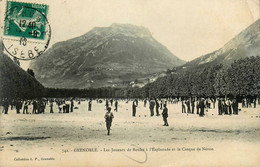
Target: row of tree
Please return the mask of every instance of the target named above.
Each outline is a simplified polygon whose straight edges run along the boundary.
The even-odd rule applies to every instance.
[[[108,88],[86,89],[66,89],[44,88],[39,82],[35,80],[33,71],[29,69],[26,73],[16,65],[12,63],[10,59],[2,55],[1,54],[0,69],[0,98],[6,97],[13,98],[17,97],[24,98],[49,97],[78,97],[101,98],[109,98],[113,97],[118,98],[124,98],[128,97],[133,98],[160,97],[189,97],[193,96],[206,97],[212,97],[229,95],[238,96],[260,96],[260,58],[259,56],[242,59],[235,61],[229,66],[224,66],[220,64],[213,65],[207,64],[191,67],[179,69],[164,77],[158,78],[155,82],[147,84],[144,88]]]
[[[224,66],[220,64],[214,65],[202,65],[185,69],[180,70],[170,75],[158,79],[154,82],[145,86],[143,89],[145,96],[165,97],[184,96],[198,96],[209,97],[230,95],[237,96],[255,96],[260,95],[260,57],[256,56],[238,60],[233,62],[230,66]]]
[[[207,64],[178,70],[164,77],[159,78],[154,82],[149,84],[142,88],[131,88],[131,87],[122,89],[118,88],[109,88],[87,89],[80,90],[78,89],[46,89],[47,91],[46,96],[51,97],[74,97],[107,98],[114,97],[118,98],[123,97],[137,98],[156,97],[189,97],[193,96],[200,97],[212,97],[229,95],[236,96],[256,96],[260,95],[260,56],[252,57],[235,61],[229,66],[224,66],[220,64],[213,65]]]

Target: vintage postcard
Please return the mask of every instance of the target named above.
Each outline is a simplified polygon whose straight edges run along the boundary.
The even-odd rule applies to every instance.
[[[154,167],[161,166],[186,167],[234,167],[243,166],[260,167],[260,0],[254,0],[54,0],[0,0],[0,145],[0,167],[42,167],[46,166],[69,167],[80,166],[84,167],[115,166],[131,167],[140,166]]]

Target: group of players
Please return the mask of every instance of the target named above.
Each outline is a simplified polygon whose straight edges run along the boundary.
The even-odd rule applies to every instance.
[[[212,98],[177,98],[159,99],[155,98],[137,99],[115,99],[111,98],[109,99],[95,99],[97,103],[101,103],[105,102],[105,107],[107,111],[105,115],[105,119],[108,133],[109,136],[110,132],[110,128],[114,117],[113,112],[111,112],[111,107],[113,106],[115,112],[118,112],[119,100],[127,103],[132,102],[132,116],[136,118],[137,108],[140,102],[143,102],[143,107],[147,107],[149,104],[150,117],[153,117],[156,112],[156,116],[162,115],[164,123],[163,126],[169,126],[167,119],[168,117],[168,112],[167,103],[176,104],[181,103],[182,109],[182,113],[193,114],[197,114],[201,117],[205,116],[205,111],[211,108],[215,109],[215,103],[218,103],[218,115],[229,114],[238,114],[238,103],[237,99],[221,98],[216,99]],[[74,101],[76,101],[79,105],[83,99],[79,99],[71,98],[70,99],[56,98],[55,99],[51,98],[47,99],[47,98],[28,100],[23,100],[18,98],[14,100],[9,100],[5,98],[0,102],[3,107],[3,113],[7,115],[10,106],[12,111],[15,108],[17,114],[20,114],[21,109],[23,112],[23,114],[44,114],[46,109],[46,105],[48,104],[50,113],[54,113],[54,102],[58,107],[58,113],[70,113],[74,111],[77,107],[74,106]],[[251,107],[256,108],[256,99],[251,99],[244,98],[242,101],[242,108]],[[92,99],[87,99],[88,103],[88,111],[92,111]],[[32,105],[32,112],[29,113],[28,109],[29,105]],[[159,110],[162,110],[161,115]]]

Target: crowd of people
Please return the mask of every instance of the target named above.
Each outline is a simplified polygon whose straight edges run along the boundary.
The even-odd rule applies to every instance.
[[[157,98],[133,99],[128,98],[126,99],[115,99],[111,98],[103,99],[95,99],[98,104],[104,102],[105,110],[106,108],[105,120],[109,136],[110,132],[110,128],[112,125],[112,121],[114,117],[112,110],[113,106],[114,111],[118,113],[119,101],[122,103],[132,103],[132,117],[136,117],[138,107],[142,101],[144,109],[148,107],[150,113],[150,117],[162,115],[164,124],[162,126],[169,126],[167,119],[168,117],[168,111],[167,104],[177,104],[181,103],[181,113],[190,114],[197,114],[202,118],[209,109],[215,109],[217,102],[217,109],[218,115],[231,115],[233,114],[238,115],[239,110],[238,101],[236,98],[199,98],[191,97],[189,98],[165,98],[161,99]],[[76,101],[80,106],[82,99],[83,101],[87,100],[87,111],[92,111],[92,103],[93,99],[57,98],[44,98],[28,100],[19,98],[10,100],[11,99],[4,98],[0,102],[3,107],[3,113],[8,115],[9,108],[16,111],[16,115],[21,113],[26,114],[44,114],[46,111],[50,113],[70,113],[77,109],[74,104]],[[242,108],[256,108],[257,98],[243,98],[241,102],[242,104]],[[54,103],[57,106],[54,110]],[[260,100],[258,98],[258,104],[260,104]],[[30,111],[28,110],[30,105]]]
[[[162,99],[156,98],[134,99],[115,99],[111,98],[103,99],[96,99],[96,103],[105,103],[105,107],[113,106],[116,113],[118,111],[119,101],[124,101],[127,103],[132,102],[132,116],[135,117],[137,112],[137,108],[140,102],[143,102],[143,107],[146,108],[149,104],[150,115],[151,117],[156,116],[160,116],[160,111],[158,110],[163,110],[164,103],[167,107],[167,103],[176,104],[181,103],[181,113],[196,114],[200,116],[205,116],[205,110],[211,109],[215,109],[217,102],[218,112],[219,115],[228,114],[238,114],[238,101],[236,98],[230,99],[232,98],[197,98],[193,97],[191,98],[166,98]],[[17,114],[23,113],[24,114],[29,114],[28,107],[30,105],[32,105],[32,109],[31,114],[38,114],[45,113],[46,105],[49,104],[49,112],[54,113],[53,105],[55,102],[58,107],[58,113],[68,113],[73,112],[74,108],[74,101],[76,101],[80,104],[81,99],[69,98],[46,98],[34,99],[30,100],[17,98],[11,100],[4,97],[0,103],[3,107],[3,112],[8,115],[9,106],[11,110],[15,109]],[[242,102],[242,108],[256,108],[257,99],[255,98],[251,99],[247,98],[243,98],[241,104]],[[92,111],[92,103],[93,99],[87,99],[88,103],[88,111]],[[260,103],[260,100],[257,101]]]
[[[16,114],[20,114],[22,110],[23,115],[24,114],[44,114],[46,109],[46,105],[49,104],[50,110],[49,108],[50,113],[54,113],[53,104],[54,103],[56,103],[58,107],[59,111],[59,113],[66,113],[73,112],[74,104],[73,100],[72,99],[68,101],[69,100],[61,99],[49,99],[43,98],[30,100],[17,98],[17,99],[10,100],[6,98],[4,98],[1,103],[3,107],[3,110],[4,114],[8,114],[9,108],[9,106],[11,110],[15,109],[16,110]],[[31,112],[28,111],[29,107],[30,104],[32,107],[32,108]]]

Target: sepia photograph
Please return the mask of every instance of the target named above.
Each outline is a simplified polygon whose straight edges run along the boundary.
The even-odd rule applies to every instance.
[[[0,167],[97,167],[101,166],[126,167],[255,167],[260,167],[260,0],[254,0],[54,0],[0,0],[0,152]]]

